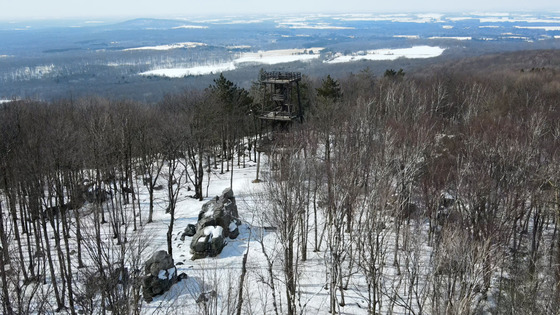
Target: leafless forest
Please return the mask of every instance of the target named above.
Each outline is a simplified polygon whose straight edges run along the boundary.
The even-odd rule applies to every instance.
[[[192,188],[193,198],[204,199],[209,168],[225,173],[265,154],[262,192],[255,196],[261,226],[273,226],[279,241],[278,260],[271,260],[262,246],[269,268],[262,278],[270,294],[269,314],[306,314],[306,306],[301,299],[303,267],[310,253],[324,253],[325,288],[329,297],[323,313],[343,313],[348,292],[358,292],[364,298],[363,310],[369,314],[401,313],[408,314],[555,314],[560,308],[560,71],[559,66],[535,67],[528,61],[526,67],[471,71],[431,70],[420,75],[394,71],[374,74],[367,70],[343,77],[303,78],[302,85],[303,122],[281,130],[270,131],[254,118],[262,98],[257,83],[247,91],[220,75],[208,89],[171,95],[154,105],[92,97],[45,102],[23,100],[0,104],[0,176],[1,296],[3,314],[51,313],[142,314],[141,284],[135,271],[141,269],[147,240],[135,232],[152,222],[154,192],[164,190],[171,220],[167,240],[170,250],[177,191]],[[232,307],[214,309],[200,308],[200,314],[258,314],[242,284],[227,298]],[[138,192],[144,188],[151,198],[147,206],[139,205]],[[272,139],[266,151],[256,152],[264,139]]]

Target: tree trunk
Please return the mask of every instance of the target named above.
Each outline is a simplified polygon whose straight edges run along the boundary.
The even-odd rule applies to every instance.
[[[9,262],[9,255],[7,255],[8,250],[8,246],[6,236],[4,229],[4,222],[2,205],[2,201],[0,199],[0,236],[2,247],[2,253],[0,253],[0,272],[2,280],[3,308],[7,315],[12,315],[13,311],[9,295],[9,290],[5,267]]]

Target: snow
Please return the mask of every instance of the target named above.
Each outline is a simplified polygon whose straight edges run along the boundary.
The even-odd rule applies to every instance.
[[[454,37],[436,36],[432,36],[434,37],[429,37],[429,39],[445,39],[462,40],[460,41],[468,40],[472,40],[472,37],[468,36],[469,37]]]
[[[284,23],[279,23],[278,28],[301,29],[306,29],[329,30],[346,30],[355,29],[354,27],[338,26],[334,26],[327,23],[323,23],[311,24],[303,22],[282,22]]]
[[[244,53],[234,61],[238,64],[243,63],[255,63],[273,65],[273,64],[286,63],[298,61],[310,61],[319,58],[319,52],[325,48],[315,47],[314,48],[302,49],[290,49],[274,50],[254,52]]]
[[[159,271],[159,279],[169,279],[183,272],[189,277],[173,285],[171,289],[149,303],[142,302],[141,314],[198,314],[202,308],[194,302],[201,293],[215,291],[217,296],[215,301],[216,313],[225,313],[228,306],[228,294],[239,283],[243,254],[248,253],[246,281],[247,285],[245,305],[249,305],[254,314],[271,314],[271,291],[267,284],[267,261],[263,253],[263,248],[270,256],[274,264],[271,268],[275,277],[281,278],[282,272],[281,258],[282,246],[275,231],[267,231],[254,214],[262,212],[262,205],[255,197],[265,184],[251,182],[255,177],[256,163],[248,161],[248,167],[234,166],[230,172],[219,174],[217,170],[212,170],[208,195],[203,202],[190,197],[185,189],[180,192],[175,214],[175,226],[173,232],[173,256],[177,267]],[[178,238],[188,224],[196,224],[201,206],[230,186],[231,171],[233,175],[232,187],[237,201],[240,218],[244,223],[239,228],[240,234],[236,239],[228,241],[221,254],[216,257],[192,260],[189,248],[190,238],[182,243]],[[327,314],[329,298],[325,285],[329,270],[328,265],[329,254],[324,243],[319,252],[308,251],[307,261],[298,261],[298,295],[301,300],[301,314]],[[166,233],[169,222],[169,215],[165,213],[167,202],[164,191],[159,191],[155,197],[154,221],[141,227],[138,232],[129,232],[131,237],[138,237],[148,247],[143,253],[141,263],[155,251],[167,248]],[[384,292],[397,292],[402,296],[406,296],[407,284],[401,280],[408,278],[406,267],[398,272],[394,266],[391,251],[395,246],[395,231],[390,228],[392,218],[383,218],[388,227],[379,232],[383,249],[387,251],[379,265],[383,277],[379,284]],[[418,244],[418,253],[403,248],[399,253],[410,258],[414,268],[423,275],[428,273],[431,267],[433,249],[422,243],[429,225],[421,222],[403,226],[402,237],[409,240],[412,249]],[[351,278],[349,290],[345,291],[346,305],[341,309],[344,314],[367,314],[364,296],[366,288],[365,278],[360,272]],[[148,195],[145,187],[139,186],[139,202],[144,216],[146,212]],[[103,227],[104,243],[109,244],[115,241],[111,238],[110,223]],[[222,235],[222,227],[208,227],[203,230],[205,235]],[[263,172],[270,168],[267,159],[263,154],[261,164]],[[277,281],[276,293],[280,295],[285,287],[282,281]],[[426,282],[420,275],[415,285],[422,289]],[[410,313],[395,305],[395,314]],[[391,296],[380,298],[387,308]],[[83,215],[84,224],[94,217]],[[361,239],[363,235],[351,235],[356,239]],[[92,262],[86,261],[87,268],[91,268]],[[318,225],[325,222],[309,222]]]
[[[168,276],[168,278],[166,279],[170,280],[174,275],[176,271],[176,269],[177,268],[173,267],[167,270]]]
[[[320,51],[325,48],[318,47],[305,49],[291,49],[275,50],[252,52],[241,53],[237,58],[230,62],[205,65],[198,65],[186,68],[179,68],[157,69],[140,73],[140,75],[147,76],[154,75],[175,78],[187,76],[191,76],[204,75],[228,71],[235,70],[239,65],[244,63],[263,64],[271,65],[298,61],[307,62],[320,58]]]
[[[229,225],[228,227],[230,232],[235,230],[237,227],[237,225],[233,220]]]
[[[329,63],[341,63],[362,60],[394,60],[400,58],[418,59],[423,58],[432,58],[441,55],[445,50],[445,48],[429,46],[413,46],[415,47],[400,49],[380,49],[367,51],[367,53],[362,55],[338,55],[333,59],[324,62]]]
[[[4,99],[0,99],[0,104],[11,102],[12,102],[12,100]]]
[[[180,26],[172,27],[172,29],[208,29],[208,26],[196,25],[182,25]]]
[[[160,69],[152,70],[140,73],[140,75],[147,76],[152,76],[150,75],[175,78],[187,76],[193,76],[204,75],[234,70],[237,68],[233,62],[224,63],[204,65],[187,68],[178,68]]]
[[[173,267],[166,270],[160,270],[158,274],[158,278],[162,280],[171,280],[176,271],[176,269],[177,268]]]
[[[210,217],[212,217],[214,213],[212,212],[214,211],[209,210],[205,212],[204,215],[205,218]]]
[[[219,20],[210,20],[215,24],[223,24],[227,25],[228,24],[232,25],[239,24],[253,24],[262,23],[266,21],[265,19],[245,19],[237,20],[239,19],[227,20],[221,20],[217,19]]]
[[[220,226],[208,226],[204,228],[204,235],[211,235],[212,238],[215,238],[220,236],[223,235],[223,228]]]
[[[462,17],[448,17],[447,20],[456,22],[457,21],[462,21],[475,19],[474,17],[466,16]]]
[[[417,14],[417,17],[425,19],[428,19],[437,21],[441,20],[444,15],[440,13],[427,13],[425,14]]]
[[[347,15],[340,17],[334,18],[341,21],[373,21],[371,22],[380,21],[387,21],[405,23],[427,23],[442,22],[443,14],[435,13],[430,13],[426,14],[383,14],[377,15],[365,14]]]
[[[185,48],[193,48],[202,46],[206,46],[206,44],[198,42],[184,42],[182,43],[178,43],[165,45],[151,46],[146,46],[133,48],[129,48],[122,50],[124,51],[128,51],[147,50],[161,50],[159,51],[167,50]]]
[[[227,49],[249,49],[252,47],[249,45],[233,45],[229,46],[226,46]]]
[[[415,39],[419,39],[421,37],[418,35],[395,35],[392,37],[397,38]]]
[[[528,29],[537,30],[541,29],[547,31],[560,31],[560,26],[515,26],[515,28],[522,29]]]
[[[494,23],[498,22],[499,23],[508,22],[517,23],[521,22],[526,23],[559,23],[560,21],[560,20],[554,19],[546,19],[534,18],[518,17],[514,17],[505,16],[501,17],[487,17],[481,18],[478,20],[482,23]]]

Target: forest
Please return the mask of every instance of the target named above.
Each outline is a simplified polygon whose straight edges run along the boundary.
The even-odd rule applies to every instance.
[[[284,128],[270,128],[258,119],[263,96],[258,79],[246,90],[219,74],[208,88],[170,94],[155,105],[126,99],[114,100],[94,96],[45,102],[21,100],[0,104],[0,261],[2,314],[137,314],[174,312],[180,314],[484,314],[556,314],[560,308],[560,66],[535,67],[529,58],[523,67],[474,71],[433,68],[411,75],[404,69],[374,73],[369,69],[339,77],[303,77],[300,88],[304,119]],[[208,189],[217,179],[209,174],[228,174],[230,187],[236,171],[259,159],[261,172],[240,211],[247,248],[242,264],[231,269],[226,289],[215,285],[212,303],[194,301],[187,307],[169,298],[170,303],[151,309],[143,298],[139,271],[150,253],[146,250],[156,234],[165,235],[164,248],[177,259],[176,237],[184,227],[176,213],[184,192],[193,200],[209,200]],[[145,230],[163,216],[167,231]],[[204,259],[208,268],[222,256]],[[320,294],[310,292],[317,282]]]

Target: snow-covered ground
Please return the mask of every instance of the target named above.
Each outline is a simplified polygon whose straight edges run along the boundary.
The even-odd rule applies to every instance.
[[[168,292],[154,298],[152,302],[142,304],[142,314],[201,314],[201,308],[195,301],[202,292],[216,291],[218,296],[216,303],[219,314],[237,302],[227,295],[237,292],[244,253],[248,251],[247,276],[245,283],[245,300],[244,314],[251,311],[257,314],[273,314],[271,289],[265,282],[268,267],[267,260],[263,253],[263,247],[274,262],[273,271],[276,277],[276,297],[284,295],[285,289],[282,279],[282,267],[280,261],[282,254],[282,247],[275,232],[265,229],[262,223],[264,209],[255,196],[264,188],[264,183],[252,183],[256,175],[256,162],[248,162],[246,168],[234,166],[232,186],[238,207],[240,217],[243,223],[240,228],[240,234],[235,240],[227,239],[228,243],[218,257],[192,260],[189,246],[192,238],[187,236],[183,242],[179,239],[188,224],[196,224],[201,207],[207,201],[221,193],[223,189],[229,187],[231,173],[219,174],[216,170],[211,173],[208,195],[203,202],[190,198],[191,192],[183,189],[180,195],[175,214],[176,219],[173,235],[173,252],[178,274],[186,273],[189,278],[174,285]],[[328,314],[329,300],[329,290],[326,289],[328,268],[326,263],[329,259],[326,251],[313,252],[309,249],[307,261],[300,261],[298,268],[300,272],[298,286],[299,301],[303,314]],[[143,226],[143,239],[150,239],[149,246],[145,251],[145,260],[154,252],[167,249],[165,233],[169,223],[169,215],[165,213],[166,203],[164,189],[157,198],[156,210],[154,214],[154,222]],[[352,277],[352,288],[345,292],[346,306],[342,307],[343,314],[367,314],[363,288],[364,282],[362,276]],[[141,206],[147,208],[148,194],[144,191],[141,195]],[[388,286],[394,285],[390,282],[393,267],[386,267]],[[388,244],[394,244],[394,236],[386,235]],[[264,155],[260,165],[268,170],[266,159]],[[205,230],[208,234],[215,231]],[[432,249],[426,248],[427,253]],[[428,259],[427,254],[423,259]]]
[[[239,288],[243,257],[248,252],[247,273],[244,288],[244,303],[243,314],[273,314],[272,292],[276,293],[276,302],[278,307],[285,310],[285,286],[282,266],[283,246],[277,233],[266,224],[267,200],[258,196],[266,188],[267,182],[254,183],[257,167],[254,161],[238,162],[234,158],[232,170],[221,174],[219,169],[213,168],[205,174],[204,201],[194,199],[188,183],[183,182],[176,205],[174,226],[171,236],[175,268],[159,274],[160,278],[184,273],[189,277],[171,286],[170,290],[149,303],[141,301],[141,314],[205,314],[202,304],[195,301],[202,293],[215,291],[215,297],[210,304],[216,309],[216,314],[231,314],[237,302],[235,297]],[[429,313],[430,298],[437,286],[432,277],[437,277],[437,260],[433,257],[434,251],[427,240],[429,226],[425,218],[412,219],[395,229],[395,219],[389,215],[381,214],[374,229],[357,220],[354,227],[362,232],[346,231],[341,233],[347,239],[345,245],[355,251],[360,242],[366,243],[365,238],[374,234],[378,238],[377,261],[371,262],[368,257],[347,257],[342,266],[351,271],[343,276],[348,285],[344,293],[344,305],[340,305],[340,314],[367,314],[368,285],[366,277],[362,269],[354,264],[363,263],[375,269],[378,276],[376,285],[381,295],[373,298],[381,304],[382,313],[403,314],[417,313],[419,305]],[[190,249],[191,237],[180,238],[188,224],[196,224],[202,205],[232,185],[241,221],[240,234],[236,239],[227,239],[227,244],[217,257],[192,260]],[[297,305],[302,314],[328,314],[330,297],[328,289],[332,258],[325,240],[316,252],[311,249],[313,227],[326,224],[320,209],[317,221],[310,215],[307,261],[297,261]],[[155,198],[153,223],[145,223],[149,205],[149,195],[146,188],[140,184],[137,188],[138,204],[141,214],[137,216],[138,230],[132,232],[133,204],[124,205],[125,220],[120,230],[127,232],[127,247],[129,252],[141,251],[140,264],[144,263],[156,251],[168,249],[166,236],[171,216],[165,212],[168,205],[167,189],[155,190]],[[85,242],[93,242],[94,236],[92,205],[87,204],[81,209],[82,231]],[[117,255],[121,247],[112,236],[113,217],[108,216],[109,223],[102,225],[102,241],[112,254]],[[273,172],[264,153],[261,159],[261,178],[267,179],[266,173]],[[155,186],[167,187],[167,166],[163,166],[162,174]],[[95,262],[85,257],[85,268],[73,270],[77,274],[95,268]],[[470,275],[481,276],[477,271],[481,261],[469,261]],[[106,212],[121,200],[120,194],[115,193],[112,200],[105,203]],[[461,231],[455,231],[451,236],[466,242],[470,241],[461,237]],[[481,278],[468,279],[473,287],[481,282]],[[273,273],[275,289],[271,290],[269,272]],[[220,233],[219,229],[208,228],[205,233],[209,234]],[[71,231],[70,242],[76,242],[75,231]],[[470,294],[468,304],[479,294],[475,292]],[[84,283],[76,280],[77,292]],[[142,176],[135,175],[136,181],[142,183]],[[451,249],[463,250],[462,243]],[[143,267],[127,265],[130,270]],[[452,199],[453,195],[445,194],[442,197]],[[180,168],[175,174],[184,174]],[[296,255],[300,258],[299,246]]]
[[[515,26],[515,28],[524,29],[537,29],[535,30],[541,29],[547,31],[560,31],[560,25],[558,26]]]
[[[268,265],[262,249],[261,242],[273,260],[280,260],[281,248],[275,233],[267,230],[261,225],[262,209],[254,197],[263,187],[264,183],[252,183],[256,175],[256,162],[248,161],[245,168],[234,166],[232,186],[238,207],[240,217],[243,223],[240,228],[240,234],[235,240],[227,239],[228,243],[218,257],[191,260],[190,245],[192,238],[187,236],[183,242],[179,239],[188,224],[196,224],[201,207],[204,203],[220,193],[229,186],[231,173],[219,174],[218,170],[213,170],[208,188],[208,196],[202,202],[189,197],[193,192],[183,189],[180,194],[175,213],[175,224],[173,234],[173,255],[178,274],[186,273],[188,278],[177,283],[170,290],[149,303],[142,302],[142,314],[201,314],[201,309],[196,300],[202,292],[216,291],[218,296],[216,303],[219,309],[218,314],[227,309],[229,303],[237,303],[227,293],[237,293],[241,271],[243,254],[248,251],[247,276],[245,283],[246,305],[244,309],[250,309],[257,314],[268,314],[272,313],[271,290],[263,281]],[[325,252],[313,252],[309,250],[307,262],[300,262],[301,277],[299,285],[304,314],[327,314],[329,299],[329,291],[325,289],[326,279]],[[149,241],[143,255],[143,262],[153,253],[159,250],[167,250],[166,233],[169,223],[169,214],[165,213],[166,201],[165,190],[157,192],[153,223],[145,224],[140,230],[139,238]],[[347,306],[343,308],[345,314],[366,314],[365,310],[360,308],[364,303],[364,298],[358,290],[348,290],[346,298]],[[148,195],[144,188],[140,194],[140,202],[145,219],[148,203]],[[281,281],[277,279],[276,295],[281,296],[285,290]],[[273,268],[276,276],[281,277],[282,271],[280,262],[276,261]],[[266,157],[261,160],[266,171]],[[165,180],[161,179],[161,184],[165,184]],[[107,231],[108,239],[111,232]],[[214,233],[208,229],[207,233]]]
[[[273,50],[253,52],[247,52],[239,54],[233,61],[229,62],[201,65],[197,65],[190,67],[156,69],[140,73],[140,75],[147,76],[160,76],[176,78],[178,77],[204,75],[209,74],[235,70],[242,64],[247,63],[272,65],[275,64],[286,63],[299,61],[306,62],[320,58],[320,52],[324,48],[317,47],[306,49],[291,49]],[[250,46],[237,46],[234,48],[247,48]]]
[[[233,62],[228,63],[222,63],[191,67],[189,68],[176,68],[160,69],[152,70],[140,73],[140,75],[147,76],[160,76],[165,77],[176,78],[188,76],[196,76],[229,71],[237,69]]]
[[[472,40],[472,37],[468,36],[462,37],[455,37],[437,36],[431,36],[433,37],[429,37],[429,39],[443,39],[460,40],[462,41],[467,40]]]
[[[397,38],[415,39],[419,39],[421,37],[418,35],[395,35],[392,37]]]
[[[227,62],[176,68],[156,69],[140,73],[140,75],[147,76],[181,77],[188,76],[204,75],[234,70],[246,63],[253,64],[263,64],[270,65],[300,61],[305,62],[320,59],[320,52],[325,48],[319,47],[304,49],[291,49],[273,50],[241,53],[232,62]],[[351,55],[342,55],[340,52],[324,62],[329,63],[341,63],[362,60],[370,60],[374,61],[385,60],[394,60],[400,58],[407,58],[411,59],[422,58],[432,58],[441,55],[445,50],[445,48],[430,46],[415,46],[410,48],[396,49],[383,49],[371,50],[355,53]],[[435,37],[432,39],[443,39],[468,40],[471,38],[455,37]],[[397,35],[394,37],[401,37],[411,39],[415,39],[419,37],[415,35]]]
[[[205,43],[195,42],[184,42],[182,43],[178,43],[166,45],[152,46],[147,46],[131,48],[124,49],[123,51],[128,51],[147,50],[167,50],[176,49],[189,48],[193,48],[202,46],[206,46],[206,44]]]
[[[274,50],[254,52],[244,53],[239,56],[234,62],[238,64],[243,63],[253,63],[266,64],[270,65],[273,64],[286,63],[298,61],[310,61],[319,58],[320,52],[325,48],[317,47],[305,49],[290,49]]]
[[[284,23],[279,23],[278,27],[280,28],[299,29],[306,29],[329,30],[346,30],[355,29],[354,27],[338,26],[334,26],[327,23],[321,23],[313,24],[305,22],[282,22]]]
[[[407,58],[411,59],[422,58],[432,58],[441,55],[445,50],[445,48],[429,46],[415,46],[410,48],[396,49],[386,49],[370,50],[363,53],[348,55],[341,55],[343,54],[336,55],[331,59],[324,62],[328,63],[341,63],[362,60],[394,60],[400,58]]]
[[[178,26],[171,28],[174,29],[207,29],[208,27],[209,26],[197,25],[180,25],[182,26]]]

